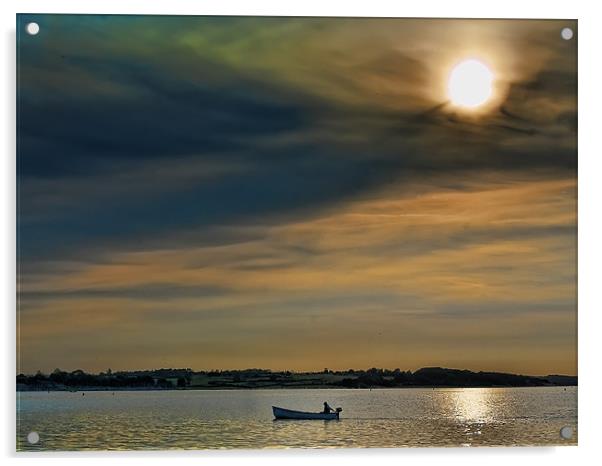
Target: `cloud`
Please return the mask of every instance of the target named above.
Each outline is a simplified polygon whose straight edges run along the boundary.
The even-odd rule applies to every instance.
[[[18,236],[22,364],[29,371],[64,364],[103,369],[116,354],[129,354],[125,366],[157,364],[200,367],[275,365],[307,367],[312,360],[328,366],[394,365],[404,354],[408,365],[451,363],[474,368],[546,371],[573,372],[576,216],[576,74],[574,45],[557,38],[562,22],[161,17],[21,15],[19,22],[39,21],[43,34],[19,37]],[[476,118],[456,112],[442,93],[446,73],[457,59],[477,53],[490,61],[498,76],[497,108]],[[566,356],[522,358],[517,355],[535,345],[547,348],[560,343]],[[337,363],[320,338],[350,357]],[[294,345],[286,345],[292,331],[300,336]]]
[[[524,181],[519,183],[494,178],[465,181],[463,189],[414,187],[406,192],[384,191],[372,199],[358,201],[309,220],[261,226],[256,239],[229,244],[181,245],[177,248],[116,254],[106,263],[84,264],[58,275],[55,271],[25,281],[21,292],[22,316],[32,336],[22,335],[26,341],[52,339],[89,327],[121,334],[131,328],[145,328],[143,340],[162,341],[166,323],[182,345],[211,341],[212,365],[231,365],[244,359],[234,353],[245,345],[275,348],[281,340],[268,335],[296,332],[301,346],[317,338],[327,338],[321,328],[337,328],[345,337],[327,337],[341,347],[355,340],[364,341],[382,361],[392,365],[410,342],[417,348],[430,344],[425,354],[403,356],[410,366],[419,366],[428,353],[432,361],[450,356],[445,348],[459,345],[469,353],[478,352],[485,341],[495,352],[512,342],[514,350],[495,356],[500,364],[526,372],[552,371],[554,365],[518,364],[515,352],[537,341],[544,345],[570,345],[575,312],[575,183],[569,179]],[[290,351],[279,352],[280,358],[249,350],[255,356],[285,368]],[[365,361],[364,345],[356,351],[346,348],[349,359],[338,364]],[[570,351],[554,363],[572,372],[573,359]],[[202,366],[203,356],[195,353],[185,359]],[[487,360],[474,357],[471,364],[483,368]],[[377,335],[399,328],[382,341]],[[88,318],[89,313],[102,313],[104,319]],[[216,343],[213,334],[230,335]],[[196,329],[193,337],[186,329],[192,325]],[[119,329],[107,329],[118,321]],[[257,343],[267,337],[271,343]]]

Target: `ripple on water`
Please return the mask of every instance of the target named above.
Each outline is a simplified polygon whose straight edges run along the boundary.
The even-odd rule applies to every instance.
[[[387,447],[425,446],[538,445],[577,444],[577,388],[530,388],[526,389],[476,389],[432,390],[428,389],[350,390],[279,390],[115,392],[114,397],[107,392],[87,392],[85,398],[69,392],[36,392],[18,393],[18,450],[88,450],[270,448]],[[345,407],[340,421],[273,421],[271,413],[272,404],[307,410],[317,410],[325,399],[332,405]],[[565,425],[573,426],[575,433],[571,440],[560,440],[559,431]],[[26,437],[31,430],[40,433],[40,443],[33,445],[27,444]]]

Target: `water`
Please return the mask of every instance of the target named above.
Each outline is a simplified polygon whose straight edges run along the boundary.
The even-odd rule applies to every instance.
[[[452,446],[507,445],[544,445],[577,444],[577,387],[538,388],[399,389],[348,390],[330,389],[215,391],[139,391],[85,392],[22,392],[17,394],[17,449],[22,450],[78,450],[276,448]],[[271,405],[318,412],[325,400],[333,407],[342,406],[343,410],[340,421],[273,421]],[[566,425],[573,427],[575,436],[569,440],[561,440],[559,430]],[[28,444],[26,438],[30,431],[39,432],[40,440],[36,445]]]

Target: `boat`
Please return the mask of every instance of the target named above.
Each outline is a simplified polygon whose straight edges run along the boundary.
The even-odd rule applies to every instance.
[[[273,412],[275,419],[286,419],[309,420],[339,420],[339,414],[342,410],[342,408],[336,408],[336,411],[331,413],[317,412],[319,413],[310,412],[306,412],[286,409],[274,406],[272,406]]]

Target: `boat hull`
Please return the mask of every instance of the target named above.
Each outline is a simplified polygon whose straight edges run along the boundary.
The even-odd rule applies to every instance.
[[[291,410],[286,409],[273,406],[272,408],[275,419],[282,419],[313,420],[339,420],[339,412],[327,413],[318,413],[306,412]]]

